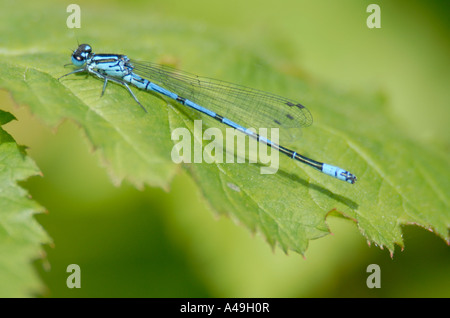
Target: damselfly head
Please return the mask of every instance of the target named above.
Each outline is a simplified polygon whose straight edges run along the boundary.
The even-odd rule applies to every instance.
[[[76,66],[81,66],[86,63],[86,61],[90,56],[92,53],[92,49],[90,45],[86,44],[82,44],[78,46],[78,47],[72,54],[72,63]]]

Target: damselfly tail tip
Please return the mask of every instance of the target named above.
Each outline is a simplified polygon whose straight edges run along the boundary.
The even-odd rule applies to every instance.
[[[349,183],[353,184],[357,181],[357,177],[354,175],[350,173],[348,173],[349,176],[347,180]]]
[[[341,169],[340,173],[337,176],[336,174],[336,178],[347,182],[353,184],[357,181],[357,177],[348,171],[345,171]]]
[[[340,180],[348,182],[352,184],[356,183],[357,177],[348,171],[345,170],[341,168],[326,164],[323,164],[322,168],[322,172],[326,174],[334,177]]]

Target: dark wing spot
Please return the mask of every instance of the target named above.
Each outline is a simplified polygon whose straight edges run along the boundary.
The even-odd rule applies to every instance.
[[[302,109],[306,107],[299,103],[294,106],[296,106],[300,109]]]
[[[279,125],[281,125],[281,124],[278,120],[274,120],[275,123]]]
[[[288,114],[285,116],[289,119],[293,120],[294,118],[289,114]]]
[[[286,106],[287,105],[291,107],[295,105],[294,104],[290,102],[286,102]]]

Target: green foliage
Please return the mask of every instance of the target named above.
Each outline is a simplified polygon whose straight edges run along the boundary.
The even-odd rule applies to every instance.
[[[172,129],[185,127],[193,132],[193,114],[174,102],[146,92],[133,90],[150,112],[144,113],[125,89],[110,83],[103,98],[99,98],[103,83],[92,76],[74,75],[60,81],[56,79],[73,69],[62,67],[71,60],[67,47],[75,48],[76,40],[63,26],[65,10],[61,7],[47,9],[48,15],[59,18],[43,21],[25,38],[10,39],[0,53],[0,87],[9,90],[18,104],[27,105],[35,115],[52,127],[67,119],[74,121],[82,128],[116,184],[125,179],[140,189],[146,185],[169,189],[171,180],[181,167],[189,172],[204,195],[204,199],[216,213],[229,216],[253,231],[260,231],[271,245],[304,254],[309,241],[329,234],[326,218],[330,213],[342,215],[356,222],[362,233],[368,240],[393,252],[395,243],[403,247],[401,225],[413,223],[425,227],[448,241],[450,220],[448,190],[450,177],[448,157],[431,151],[399,131],[397,123],[389,117],[386,102],[381,94],[342,94],[316,83],[297,72],[295,65],[280,66],[276,56],[252,43],[242,43],[214,31],[199,31],[196,27],[185,23],[168,21],[148,14],[134,12],[133,21],[146,21],[145,28],[139,23],[116,23],[129,13],[112,5],[104,8],[102,20],[94,20],[86,9],[85,25],[77,36],[80,41],[90,43],[96,53],[113,52],[126,54],[134,58],[164,63],[201,74],[240,83],[297,99],[309,107],[315,118],[315,124],[303,132],[302,139],[295,143],[295,149],[313,158],[343,167],[358,175],[358,181],[354,186],[331,178],[286,158],[280,158],[280,171],[274,175],[260,175],[258,165],[240,164],[196,164],[176,166],[170,156],[173,144],[170,137]],[[32,6],[18,10],[17,22],[30,20],[34,14]],[[50,29],[53,36],[44,37]]]
[[[23,146],[18,146],[12,137],[0,127],[0,257],[0,297],[22,297],[43,291],[38,278],[29,261],[43,256],[42,244],[50,243],[50,239],[33,217],[33,215],[44,211],[42,207],[30,198],[26,191],[18,185],[18,181],[24,180],[40,173],[33,161],[26,154]],[[0,126],[10,122],[15,117],[8,113],[0,110]]]

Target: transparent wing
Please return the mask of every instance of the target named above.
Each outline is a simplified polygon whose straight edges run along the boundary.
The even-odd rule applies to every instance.
[[[311,125],[313,120],[309,110],[299,102],[266,92],[218,80],[198,76],[166,66],[153,63],[130,60],[131,66],[136,74],[175,93],[181,97],[188,99],[220,115],[229,119],[246,128],[278,128],[282,129],[301,128]]]

